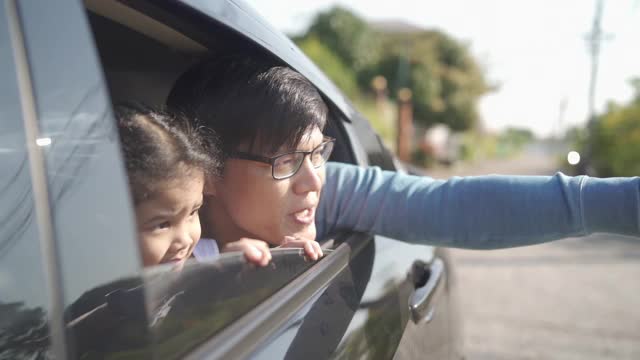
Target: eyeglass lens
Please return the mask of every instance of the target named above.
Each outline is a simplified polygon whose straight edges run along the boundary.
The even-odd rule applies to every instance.
[[[273,165],[273,176],[278,179],[282,179],[294,175],[300,168],[306,154],[303,152],[295,152],[288,154],[284,154],[276,159]],[[328,159],[333,148],[333,142],[326,142],[314,149],[310,156],[313,166],[317,168],[323,165]]]

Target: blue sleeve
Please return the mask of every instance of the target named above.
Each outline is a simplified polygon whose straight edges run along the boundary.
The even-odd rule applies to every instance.
[[[566,237],[581,236],[595,232],[604,232],[640,236],[639,223],[640,179],[636,177],[599,179],[584,176],[569,177],[559,173],[553,176],[505,176],[495,175],[471,177],[455,177],[445,181],[380,170],[376,167],[366,168],[341,163],[328,163],[326,181],[321,197],[316,220],[319,238],[338,230],[347,229],[373,233],[410,242],[461,248],[490,249],[529,245]]]

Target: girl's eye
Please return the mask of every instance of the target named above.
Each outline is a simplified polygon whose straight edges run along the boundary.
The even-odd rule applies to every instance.
[[[190,214],[190,216],[192,216],[197,215],[200,208],[197,208],[193,210]]]
[[[159,230],[166,229],[170,227],[170,223],[169,221],[165,221],[163,222],[158,224],[154,226],[154,230]]]

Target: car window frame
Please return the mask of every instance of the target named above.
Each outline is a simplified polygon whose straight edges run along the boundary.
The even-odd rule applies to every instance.
[[[339,244],[330,255],[320,260],[306,271],[288,283],[282,288],[222,331],[190,352],[184,359],[191,360],[206,358],[248,358],[257,351],[271,338],[279,333],[285,325],[297,316],[297,312],[314,300],[318,293],[322,291],[343,271],[349,266],[350,260],[360,254],[371,242],[371,235],[363,233],[345,233],[335,238]]]
[[[47,73],[48,56],[40,56],[44,53],[52,52],[64,61],[69,56],[75,56],[91,66],[102,69],[96,59],[82,4],[74,0],[43,4],[37,4],[33,2],[9,0],[5,3],[11,14],[13,42],[25,124],[29,151],[29,161],[36,194],[36,211],[42,246],[43,261],[47,278],[46,283],[50,301],[47,308],[50,325],[51,353],[54,358],[72,358],[79,345],[75,341],[70,322],[76,320],[68,318],[70,308],[83,296],[81,292],[78,298],[71,296],[68,286],[69,282],[64,273],[65,262],[61,237],[75,230],[64,225],[55,225],[62,211],[56,207],[59,198],[53,194],[56,177],[61,176],[51,164],[53,151],[47,151],[50,144],[56,144],[56,136],[64,137],[73,131],[70,126],[54,132],[56,120],[69,121],[64,111],[59,119],[44,113],[42,99],[47,97],[52,88],[42,83],[52,82],[41,77]],[[120,217],[133,212],[120,155],[119,143],[115,148],[113,142],[118,143],[109,99],[102,90],[106,87],[101,72],[89,70],[97,91],[98,102],[108,104],[106,115],[92,118],[91,124],[97,123],[112,134],[100,139],[111,146],[107,151],[117,159],[116,169],[110,169],[114,177],[120,176],[120,184],[111,184],[107,189],[115,189],[122,203],[117,206]],[[73,42],[55,32],[45,33],[33,15],[36,4],[41,17],[50,21],[53,17],[46,7],[56,7],[74,21],[73,32],[83,41]],[[131,233],[123,238],[135,260],[126,264],[131,276],[136,276],[142,267],[135,236],[134,222],[130,216],[126,222],[116,222],[113,218],[114,224],[121,227],[120,233]],[[77,53],[65,51],[55,46],[41,46],[37,43],[48,36],[80,49]],[[82,113],[83,107],[65,108],[81,122],[86,122],[82,116],[92,116]],[[93,210],[102,209],[99,205],[89,201],[83,209],[91,214]],[[103,270],[108,278],[119,279],[114,268]],[[61,86],[57,94],[66,102],[70,97]],[[72,84],[64,85],[77,87],[82,93],[95,89]],[[70,151],[69,162],[85,155]],[[105,284],[95,283],[93,288],[77,289],[88,293]],[[88,185],[88,190],[97,193],[106,189]],[[71,183],[67,188],[61,188],[60,193],[74,189],[76,184]],[[96,243],[96,239],[90,236],[79,240]],[[101,214],[107,216],[115,215],[117,211],[108,211]],[[72,269],[79,274],[85,274],[79,266]],[[142,317],[146,316],[144,305],[140,310]],[[105,178],[104,182],[113,182],[113,178]],[[47,131],[56,135],[50,137]],[[148,340],[141,347],[148,346]],[[76,139],[90,141],[95,139]],[[48,143],[39,143],[47,139]],[[102,255],[98,253],[84,255]]]
[[[7,17],[15,68],[24,128],[27,153],[32,185],[33,196],[41,255],[45,279],[46,292],[48,296],[47,312],[50,340],[50,348],[55,357],[65,358],[68,353],[64,335],[64,323],[63,312],[64,306],[61,275],[56,254],[56,247],[53,234],[53,227],[50,213],[48,187],[43,154],[36,141],[39,139],[34,92],[24,36],[24,24],[16,0],[9,0],[4,3]]]
[[[291,319],[292,312],[282,310],[287,306],[297,309],[312,300],[312,295],[316,294],[349,265],[350,259],[358,254],[372,242],[373,237],[369,234],[357,233],[347,233],[338,240],[332,239],[327,242],[337,244],[333,252],[296,278],[291,279],[285,286],[265,300],[257,304],[254,308],[216,335],[198,347],[189,354],[189,358],[196,358],[205,354],[209,357],[233,357],[253,352],[270,336],[280,330],[279,326]],[[368,157],[356,135],[356,131],[350,123],[350,119],[336,105],[329,96],[322,95],[330,108],[331,124],[340,138],[347,140],[344,158],[337,160],[364,165],[368,164]],[[149,15],[162,22],[166,15],[161,13],[158,7],[144,2],[138,2],[133,5],[140,12],[149,6],[154,9]],[[261,47],[261,44],[255,44],[252,39],[239,35],[248,45]],[[174,13],[172,23],[165,23],[169,26],[173,26],[181,15]],[[200,22],[207,23],[219,19],[209,18]],[[275,56],[268,48],[261,50]],[[192,9],[182,9],[188,12]],[[182,28],[177,24],[176,29]],[[234,31],[232,28],[225,31]],[[191,14],[184,18],[190,18]]]

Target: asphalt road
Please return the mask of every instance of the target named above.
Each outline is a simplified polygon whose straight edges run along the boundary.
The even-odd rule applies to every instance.
[[[501,359],[640,359],[640,239],[597,234],[589,237],[567,239],[551,243],[514,249],[488,251],[450,250],[455,265],[454,284],[459,294],[458,305],[463,321],[463,338],[466,360]],[[476,175],[486,173],[549,174],[556,171],[550,156],[534,148],[521,157],[505,161],[488,162],[430,174],[435,177],[446,177],[452,175]]]

